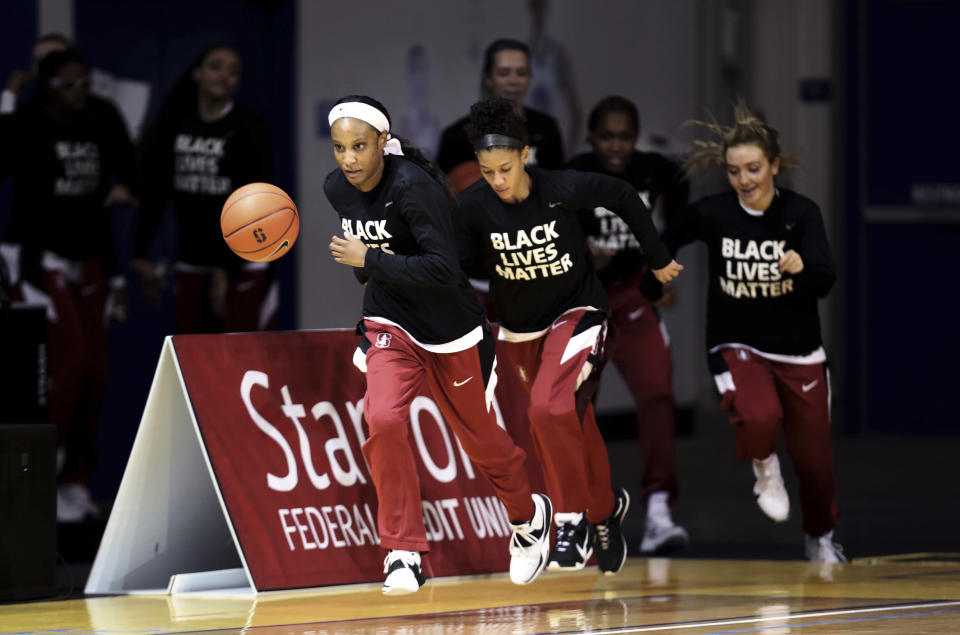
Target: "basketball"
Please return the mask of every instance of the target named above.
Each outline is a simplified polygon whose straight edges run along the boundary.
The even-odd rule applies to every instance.
[[[287,253],[294,244],[299,234],[300,222],[297,208],[293,201],[282,189],[267,183],[250,183],[235,190],[223,205],[220,222],[223,237],[230,249],[239,256],[249,261],[258,262],[272,261]]]

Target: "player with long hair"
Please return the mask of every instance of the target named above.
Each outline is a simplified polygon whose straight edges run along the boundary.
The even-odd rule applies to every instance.
[[[273,327],[277,303],[277,285],[269,263],[244,262],[229,251],[221,237],[219,224],[222,207],[230,193],[246,183],[272,181],[272,158],[267,127],[258,114],[235,99],[242,73],[242,59],[233,47],[217,44],[202,52],[169,94],[145,137],[140,191],[143,202],[137,226],[132,266],[139,276],[144,294],[153,304],[159,304],[163,275],[155,264],[147,260],[150,245],[159,228],[168,205],[172,203],[177,215],[176,292],[176,332],[181,333],[248,331]]]
[[[751,462],[756,479],[754,490],[760,510],[777,522],[786,520],[790,507],[776,451],[781,429],[798,478],[808,560],[835,563],[846,559],[832,537],[837,518],[836,485],[830,429],[830,379],[820,331],[817,301],[829,292],[836,278],[820,207],[803,195],[776,185],[775,176],[796,164],[796,157],[781,150],[778,132],[758,118],[742,102],[735,105],[733,126],[697,121],[713,138],[693,142],[684,166],[689,174],[714,166],[724,167],[731,190],[701,199],[692,205],[684,221],[668,234],[667,243],[674,247],[699,239],[707,245],[709,266],[708,301],[706,329],[710,369],[736,432],[736,457]]]

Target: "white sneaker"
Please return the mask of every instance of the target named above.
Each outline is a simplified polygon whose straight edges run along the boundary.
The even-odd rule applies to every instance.
[[[806,556],[809,561],[825,563],[838,563],[847,562],[847,559],[840,544],[833,542],[833,530],[831,530],[819,537],[815,537],[808,535],[805,536],[805,544]]]
[[[101,512],[99,506],[94,503],[88,487],[81,483],[71,483],[58,486],[57,491],[57,522],[80,522],[89,516],[94,518],[99,517]]]
[[[685,528],[674,523],[672,519],[667,501],[669,497],[668,492],[655,492],[648,498],[646,523],[644,536],[640,546],[641,553],[650,554],[664,554],[686,546],[690,540]]]
[[[384,561],[384,573],[388,574],[382,588],[382,594],[398,595],[414,593],[426,582],[421,570],[421,558],[418,552],[399,550],[391,550]]]
[[[550,499],[542,494],[533,494],[535,509],[533,517],[529,522],[517,525],[511,524],[513,532],[509,545],[509,552],[511,556],[510,569],[511,581],[516,584],[529,584],[545,569],[550,551],[550,525],[553,512]]]
[[[753,489],[754,493],[757,497],[757,504],[766,515],[776,522],[784,522],[789,516],[790,505],[788,493],[785,488],[777,455],[773,453],[765,459],[753,459],[753,470],[757,480]]]

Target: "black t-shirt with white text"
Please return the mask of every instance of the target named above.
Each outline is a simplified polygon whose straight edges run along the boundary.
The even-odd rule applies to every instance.
[[[69,119],[55,116],[48,111],[30,104],[12,114],[0,116],[0,137],[4,150],[0,155],[0,176],[12,176],[14,182],[13,205],[10,222],[5,231],[4,241],[19,244],[24,248],[23,278],[39,283],[40,272],[39,255],[46,250],[70,260],[99,259],[107,277],[119,273],[112,237],[110,214],[104,203],[111,186],[117,182],[133,188],[135,164],[133,147],[120,114],[110,102],[90,95],[84,109]]]
[[[178,225],[178,260],[189,264],[203,266],[236,266],[239,260],[229,249],[222,237],[220,218],[224,202],[237,187],[254,182],[272,182],[272,158],[268,133],[264,121],[253,111],[236,102],[227,114],[212,122],[202,121],[194,108],[155,131],[145,153],[141,193],[141,207],[134,252],[137,257],[144,257],[161,222],[168,203],[172,203],[176,209]]]
[[[606,170],[600,162],[595,152],[583,153],[576,156],[568,163],[567,168],[589,172],[595,172],[622,179],[629,183],[635,188],[647,207],[652,210],[659,200],[662,205],[665,227],[671,226],[687,203],[689,188],[678,165],[658,153],[633,151],[625,173],[613,173]],[[614,213],[603,207],[579,210],[578,216],[585,233],[590,240],[599,247],[618,252],[611,259],[608,265],[598,270],[599,279],[606,286],[626,280],[643,270],[645,263],[642,253],[628,226]]]
[[[338,168],[326,177],[324,192],[341,219],[341,231],[359,238],[369,247],[363,269],[354,269],[356,277],[366,284],[363,306],[364,317],[381,317],[396,323],[423,344],[444,344],[462,337],[483,323],[484,311],[458,263],[449,201],[441,185],[423,169],[408,159],[387,155],[381,180],[372,191],[362,192],[349,183]]]
[[[658,235],[645,206],[635,190],[624,181],[603,175],[570,170],[551,171],[527,167],[531,182],[529,197],[515,205],[503,202],[485,181],[475,183],[459,194],[455,218],[461,260],[465,269],[472,272],[479,265],[490,279],[490,292],[499,322],[512,331],[527,334],[545,329],[563,312],[579,306],[591,306],[605,310],[608,306],[605,292],[596,275],[584,234],[577,218],[577,210],[602,206],[617,212],[638,239],[653,266],[660,269],[670,263],[671,257]]]
[[[828,293],[835,280],[834,266],[820,209],[813,201],[790,190],[781,188],[766,211],[760,216],[751,215],[741,205],[735,191],[702,198],[689,208],[682,223],[665,238],[672,249],[699,238],[708,248],[709,272],[707,322],[707,344],[709,348],[724,344],[744,344],[763,352],[795,356],[807,355],[822,346],[817,301]],[[788,250],[796,250],[803,262],[803,270],[797,275],[780,273],[778,262]]]

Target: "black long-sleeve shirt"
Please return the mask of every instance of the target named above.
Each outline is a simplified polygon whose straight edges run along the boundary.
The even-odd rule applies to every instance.
[[[242,261],[230,251],[222,237],[220,218],[224,202],[237,187],[253,182],[272,182],[272,158],[268,133],[265,123],[253,110],[236,103],[227,114],[212,122],[202,121],[194,108],[172,121],[162,122],[153,132],[144,152],[140,192],[141,204],[134,249],[135,257],[144,257],[170,203],[175,206],[178,222],[178,260],[189,264],[203,266],[234,266]]]
[[[342,230],[362,240],[368,246],[363,269],[355,269],[358,279],[367,281],[363,305],[363,316],[384,318],[399,325],[420,343],[434,345],[452,342],[471,332],[483,323],[484,312],[458,263],[449,202],[443,189],[426,171],[408,159],[387,155],[381,180],[372,191],[362,192],[349,183],[338,168],[326,177],[324,191],[329,201],[340,217]]]
[[[549,115],[525,106],[524,113],[531,151],[530,164],[546,169],[562,169],[564,158],[562,136],[555,119]],[[465,129],[470,118],[463,117],[444,129],[441,135],[437,156],[437,164],[446,174],[465,161],[476,161],[476,156]]]
[[[598,174],[573,171],[550,171],[527,167],[531,182],[529,197],[514,205],[503,202],[485,181],[477,182],[459,194],[455,217],[462,263],[468,271],[479,262],[490,279],[490,290],[498,319],[503,326],[516,333],[533,333],[547,328],[563,312],[579,306],[592,306],[604,310],[608,308],[606,294],[596,274],[576,212],[581,209],[601,206],[613,211],[625,221],[643,249],[652,267],[660,269],[670,263],[671,257],[656,231],[648,211],[635,190],[624,181]]]
[[[576,156],[568,163],[568,168],[588,172],[595,172],[622,179],[632,185],[648,207],[652,209],[662,195],[665,227],[673,226],[688,203],[689,188],[678,165],[658,153],[633,151],[625,173],[611,173],[604,168],[595,152],[583,153]],[[627,225],[617,216],[602,206],[578,211],[578,217],[586,235],[596,246],[616,252],[608,264],[596,273],[605,287],[628,279],[645,269],[645,260],[637,242]]]
[[[0,156],[0,177],[13,177],[14,187],[11,218],[3,241],[22,245],[24,256],[22,277],[35,284],[40,284],[40,254],[49,251],[69,260],[98,259],[107,277],[117,275],[119,270],[113,243],[109,210],[104,207],[104,200],[115,181],[131,187],[134,183],[134,151],[122,118],[110,102],[90,95],[84,109],[69,119],[54,116],[40,107],[29,105],[12,114],[0,116],[0,143],[4,149]]]
[[[817,300],[827,294],[835,281],[834,266],[820,209],[813,201],[790,190],[781,188],[766,211],[758,216],[748,213],[741,205],[735,191],[703,198],[689,208],[682,223],[665,237],[672,250],[696,239],[704,241],[709,251],[709,270],[707,326],[707,344],[709,348],[730,344],[743,344],[767,353],[794,356],[808,355],[822,345]],[[803,260],[804,269],[797,275],[780,273],[778,262],[788,250],[795,250]]]

